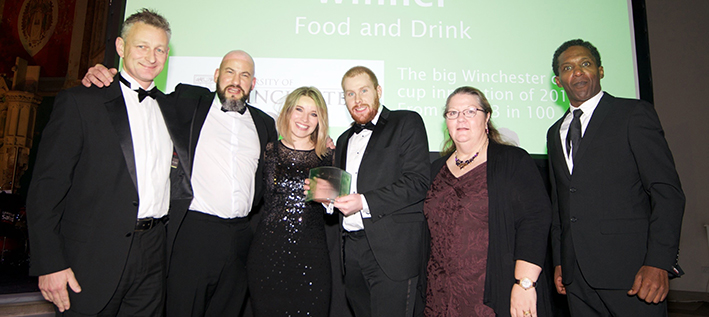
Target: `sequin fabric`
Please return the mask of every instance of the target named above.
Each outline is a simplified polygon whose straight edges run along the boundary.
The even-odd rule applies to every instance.
[[[303,192],[303,184],[311,168],[332,165],[332,153],[331,149],[320,160],[314,150],[306,151],[293,150],[278,142],[268,144],[265,153],[264,175],[266,183],[266,191],[264,195],[264,207],[261,211],[261,218],[252,243],[247,263],[249,286],[253,310],[256,317],[285,316],[327,316],[329,307],[331,283],[331,270],[325,235],[324,208],[320,203],[306,202]]]

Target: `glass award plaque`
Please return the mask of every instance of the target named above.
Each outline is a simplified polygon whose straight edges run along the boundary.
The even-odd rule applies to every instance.
[[[314,201],[322,203],[326,203],[334,201],[335,198],[346,195],[350,193],[351,176],[348,172],[336,167],[320,167],[311,169],[309,173],[310,185],[310,189],[306,198],[306,201]]]

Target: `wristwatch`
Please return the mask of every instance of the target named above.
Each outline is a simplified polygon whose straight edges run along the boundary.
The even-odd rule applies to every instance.
[[[525,290],[536,287],[536,285],[537,283],[526,277],[521,279],[515,279],[515,284],[517,284],[523,288]]]

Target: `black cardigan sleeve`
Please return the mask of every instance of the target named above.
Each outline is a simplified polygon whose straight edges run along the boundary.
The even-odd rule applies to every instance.
[[[489,241],[484,302],[494,309],[501,316],[509,316],[510,294],[514,281],[514,268],[516,260],[523,260],[543,267],[546,256],[551,218],[551,205],[540,172],[527,152],[520,148],[491,142],[488,147],[488,161],[487,172],[489,207]],[[540,295],[538,287],[538,299],[547,298]]]

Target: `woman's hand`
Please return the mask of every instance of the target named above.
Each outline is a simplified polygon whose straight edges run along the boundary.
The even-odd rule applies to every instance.
[[[535,286],[532,286],[527,289],[516,283],[512,286],[510,305],[510,312],[512,317],[524,317],[537,316],[537,295]],[[530,279],[532,282],[536,282],[541,272],[541,267],[532,263],[522,260],[517,260],[515,263],[515,278],[519,280]]]
[[[524,317],[537,316],[537,308],[536,310],[537,298],[536,289],[532,288],[525,290],[519,285],[515,284],[512,289],[511,296],[510,308],[510,312],[512,317]]]

